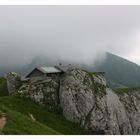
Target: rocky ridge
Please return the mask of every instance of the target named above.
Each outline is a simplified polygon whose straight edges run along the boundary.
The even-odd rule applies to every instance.
[[[62,108],[64,117],[68,120],[72,122],[80,124],[80,126],[84,128],[100,134],[140,134],[140,95],[140,91],[126,93],[120,94],[116,93],[108,87],[104,76],[96,73],[90,73],[86,71],[82,70],[78,68],[69,69],[69,70],[59,78],[61,79],[57,81],[50,79],[43,81],[29,84],[27,83],[23,84],[17,89],[13,90],[8,93],[14,93],[14,95],[23,96],[31,99],[37,102],[42,105],[50,107],[50,108],[55,107],[55,108],[60,107]],[[10,74],[7,77],[7,83],[8,87],[15,87],[16,80],[9,80]]]

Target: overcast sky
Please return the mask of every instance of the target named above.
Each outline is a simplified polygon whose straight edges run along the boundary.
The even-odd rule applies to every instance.
[[[104,51],[108,51],[115,54],[128,59],[140,65],[140,6],[0,6],[0,65],[15,65],[24,64],[30,62],[36,56],[40,55],[44,55],[49,57],[53,59],[61,59],[73,61],[78,62],[88,62],[92,59],[96,59],[100,58],[100,54]]]

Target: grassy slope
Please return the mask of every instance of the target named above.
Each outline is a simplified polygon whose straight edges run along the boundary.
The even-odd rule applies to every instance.
[[[6,112],[6,113],[8,117],[8,121],[6,126],[2,132],[2,134],[60,134],[54,130],[50,128],[45,125],[44,125],[37,121],[35,122],[31,120],[28,116],[24,115],[19,112],[12,110],[11,110],[7,108],[2,108],[3,111]]]
[[[76,124],[74,124],[68,121],[66,121],[62,114],[62,111],[59,110],[49,111],[47,108],[40,106],[29,99],[16,97],[12,96],[7,96],[8,94],[6,83],[6,79],[4,78],[0,78],[0,112],[3,112],[7,114],[7,123],[3,131],[1,132],[0,130],[0,134],[88,134],[90,133],[83,129],[82,129]],[[30,114],[32,114],[36,120],[37,121],[33,121],[29,115]]]
[[[85,130],[81,129],[78,125],[65,120],[60,112],[54,112],[56,111],[51,112],[49,111],[44,107],[42,107],[28,99],[16,97],[0,97],[0,110],[7,113],[8,120],[5,128],[4,129],[2,133],[5,134],[88,134],[90,133]],[[35,122],[31,120],[30,116],[29,118],[29,113],[33,115],[36,120]]]
[[[4,78],[0,78],[0,97],[3,96],[4,96],[8,95],[7,84],[6,83],[6,79]]]
[[[119,88],[115,89],[115,92],[119,94],[127,93],[135,91],[140,91],[140,87],[138,86],[136,87],[131,87]]]

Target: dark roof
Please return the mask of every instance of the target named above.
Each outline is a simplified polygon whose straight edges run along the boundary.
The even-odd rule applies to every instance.
[[[59,69],[58,69],[55,67],[37,67],[33,69],[26,77],[27,79],[31,73],[35,70],[41,71],[40,72],[45,74],[50,73],[62,73],[63,71]]]

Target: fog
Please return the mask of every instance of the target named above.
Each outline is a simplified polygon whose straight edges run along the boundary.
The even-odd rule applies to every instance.
[[[140,58],[139,54],[140,50],[140,6],[0,6],[0,66],[21,66],[31,62],[35,56],[45,56],[51,59],[56,60],[63,60],[72,62],[77,63],[85,63],[89,64],[94,62],[98,60],[101,61],[105,58],[104,52],[107,51],[115,54],[130,60],[140,65]]]

